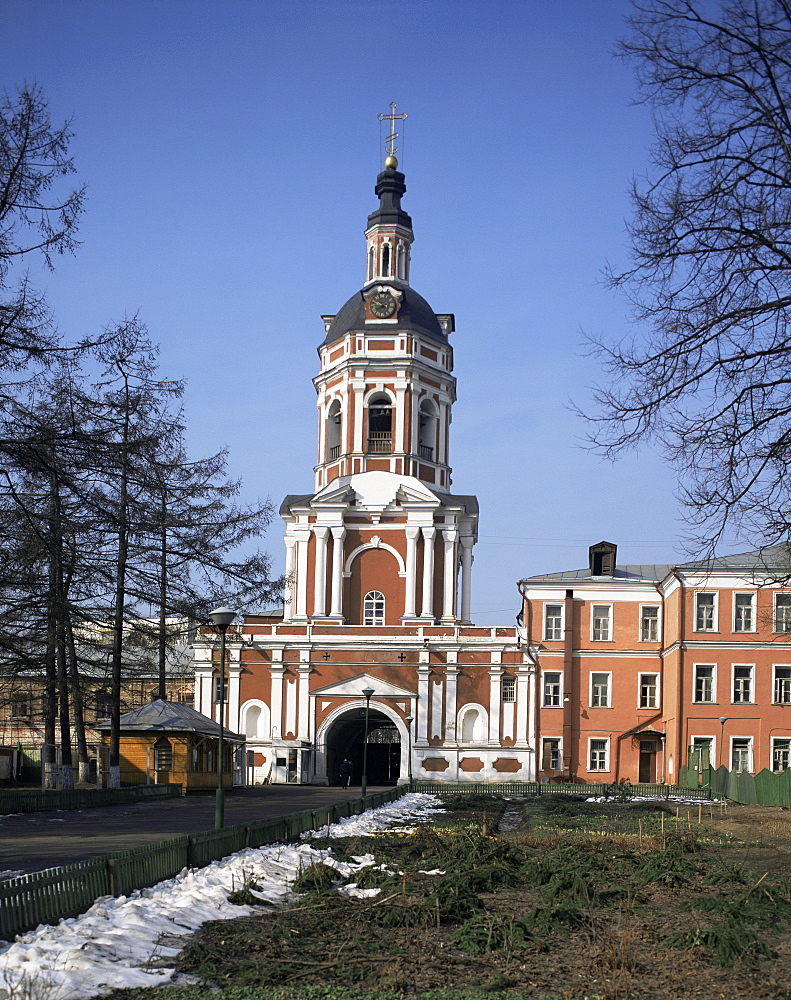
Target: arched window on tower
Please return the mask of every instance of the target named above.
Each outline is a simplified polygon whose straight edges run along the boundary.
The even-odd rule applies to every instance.
[[[363,625],[377,626],[383,626],[385,623],[385,597],[381,592],[375,591],[365,594],[363,605]]]
[[[327,461],[334,461],[339,458],[341,447],[341,431],[342,427],[341,404],[339,400],[334,400],[329,408],[327,419]]]
[[[430,400],[424,399],[421,403],[419,409],[419,428],[418,449],[419,457],[424,460],[435,461],[435,455],[437,413],[434,405]]]
[[[384,243],[382,246],[382,263],[381,274],[384,278],[390,276],[391,249],[390,244]]]
[[[368,253],[368,280],[373,280],[375,273],[375,250],[373,246],[370,246]]]
[[[406,248],[402,241],[397,247],[396,276],[402,280],[406,280]]]
[[[390,453],[392,449],[392,405],[390,399],[385,394],[377,394],[368,402],[368,445],[367,449],[369,453]]]

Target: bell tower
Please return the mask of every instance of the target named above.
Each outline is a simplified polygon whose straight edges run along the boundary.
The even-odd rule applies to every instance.
[[[379,116],[391,122],[385,160],[374,189],[380,205],[368,218],[365,234],[365,281],[336,314],[323,316],[325,337],[318,349],[320,369],[313,381],[317,392],[318,448],[313,497],[288,497],[281,511],[287,526],[287,575],[293,581],[286,600],[286,619],[368,625],[468,622],[472,549],[477,533],[477,501],[450,494],[449,432],[456,391],[450,336],[455,330],[453,314],[437,314],[409,283],[413,221],[400,205],[407,186],[395,155],[395,122],[407,116],[396,114],[394,103],[388,115]]]

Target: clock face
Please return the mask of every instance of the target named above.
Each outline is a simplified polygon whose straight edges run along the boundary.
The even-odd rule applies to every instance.
[[[396,301],[389,292],[383,291],[374,295],[370,301],[370,308],[373,315],[378,318],[385,319],[392,317],[396,310],[397,306]]]

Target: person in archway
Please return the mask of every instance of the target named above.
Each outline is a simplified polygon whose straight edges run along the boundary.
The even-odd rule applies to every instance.
[[[344,758],[339,768],[340,780],[342,787],[348,788],[350,785],[352,770],[352,766],[351,762],[348,758]]]

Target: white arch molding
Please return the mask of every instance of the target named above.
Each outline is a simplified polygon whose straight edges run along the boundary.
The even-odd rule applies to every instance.
[[[315,777],[319,783],[328,783],[327,769],[326,740],[333,726],[346,714],[366,707],[366,699],[350,701],[332,710],[319,726],[316,732],[315,745],[316,749],[315,758]],[[408,752],[409,742],[409,734],[406,725],[396,711],[389,706],[372,698],[370,702],[370,709],[379,711],[395,724],[401,739],[401,756],[399,774],[399,779],[407,777],[409,770]]]
[[[252,740],[264,740],[270,738],[270,709],[266,703],[257,699],[251,699],[243,703],[241,712],[240,727],[242,733]],[[248,727],[251,722],[250,716],[254,714],[257,709],[255,732],[248,732]]]
[[[405,565],[402,557],[396,549],[379,539],[362,544],[352,551],[347,558],[344,568],[344,577],[351,577],[351,567],[354,559],[364,551],[370,549],[380,548],[388,551],[395,557],[398,567],[398,576],[403,578],[406,574]]]
[[[488,743],[488,713],[485,707],[479,703],[465,703],[457,711],[457,743],[477,745]],[[464,731],[464,722],[467,714],[474,711],[478,717],[473,726],[473,737],[467,736]]]

